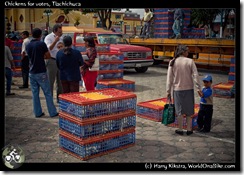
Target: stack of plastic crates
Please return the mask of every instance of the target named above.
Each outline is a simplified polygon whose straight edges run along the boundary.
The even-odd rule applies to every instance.
[[[213,86],[213,94],[215,97],[219,97],[230,98],[232,97],[231,89],[234,85],[235,79],[235,58],[231,58],[230,70],[229,73],[228,78],[228,82],[223,83],[223,82],[217,84]]]
[[[193,130],[198,128],[197,120],[198,116],[198,113],[200,106],[199,104],[195,104],[194,109],[194,115],[192,117],[192,128]],[[170,124],[166,126],[173,127],[179,128],[179,126],[178,121],[176,116],[175,121],[175,122],[171,124]],[[184,116],[183,119],[183,129],[186,129],[187,127],[186,116]]]
[[[12,52],[13,59],[15,66],[15,71],[13,71],[13,76],[16,77],[20,77],[22,76],[21,67],[21,54],[22,46],[22,42],[12,41],[13,42],[13,46],[14,46],[12,50],[11,48],[11,54]]]
[[[168,12],[169,8],[155,8],[154,11],[154,38],[168,38],[173,35],[173,31],[172,28],[174,21],[174,13],[170,12]],[[184,14],[185,14],[184,23],[184,30],[186,30],[186,28],[190,23],[190,9],[188,8],[183,8]],[[188,38],[188,36],[183,35],[182,38]],[[184,31],[183,33],[185,33]]]
[[[100,62],[100,67],[98,73],[98,79],[96,88],[99,89],[110,88],[114,88],[127,91],[134,91],[135,89],[135,82],[133,81],[123,79],[124,65],[123,61],[124,57],[123,54],[119,53],[110,52],[108,53],[98,53],[98,55]]]
[[[91,91],[87,92],[81,92],[62,94],[60,96],[60,102],[59,106],[60,110],[59,115],[59,141],[60,149],[82,160],[86,160],[95,157],[103,155],[135,145],[136,107],[136,95],[133,93],[111,88]]]

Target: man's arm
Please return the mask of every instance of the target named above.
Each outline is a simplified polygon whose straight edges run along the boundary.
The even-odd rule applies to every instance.
[[[44,59],[50,59],[51,57],[50,52],[48,50],[44,55]]]

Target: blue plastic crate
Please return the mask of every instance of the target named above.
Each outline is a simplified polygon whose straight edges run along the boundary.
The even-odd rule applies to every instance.
[[[69,117],[65,117],[62,112],[60,115],[59,122],[59,127],[63,130],[75,135],[76,136],[83,139],[90,137],[96,136],[108,133],[110,132],[123,130],[127,128],[134,127],[136,126],[136,117],[134,114],[130,113],[131,116],[125,116],[125,115],[129,115],[129,113],[125,113],[123,117],[123,114],[119,117],[115,115],[112,120],[111,118],[101,122],[97,122],[99,121],[89,124],[83,125],[80,124],[82,123],[76,123],[69,120]]]
[[[122,60],[123,61],[124,60],[124,56],[120,54],[115,54],[111,53],[107,54],[102,53],[98,53],[98,56],[99,60],[104,61],[109,61],[118,60]]]
[[[230,66],[230,72],[235,72],[235,66]]]
[[[98,76],[98,80],[105,79],[114,79],[123,78],[123,72],[118,72],[116,73],[109,73],[99,74]]]
[[[82,119],[95,117],[112,114],[129,110],[136,110],[136,97],[134,98],[124,99],[108,102],[104,102],[98,103],[82,106],[75,104],[71,102],[60,99],[59,108],[60,110],[72,115],[76,116]]]
[[[230,58],[231,64],[235,64],[235,58],[231,58],[231,60]]]
[[[102,139],[93,143],[87,144],[78,143],[61,135],[59,137],[59,143],[60,147],[65,149],[72,153],[73,153],[81,159],[86,160],[84,159],[89,159],[89,157],[100,153],[104,153],[104,154],[109,151],[113,150],[120,147],[132,144],[136,143],[135,142],[136,137],[135,132],[134,132],[123,135],[119,136],[118,136],[105,140]]]
[[[102,70],[117,70],[122,69],[120,70],[124,69],[124,64],[100,64],[99,69]]]
[[[235,81],[235,75],[228,74],[230,75],[228,75],[228,80],[231,81]]]
[[[231,91],[227,89],[223,89],[213,88],[213,95],[216,96],[231,97]]]
[[[163,109],[161,110],[157,110],[150,108],[139,106],[138,105],[136,111],[137,115],[140,115],[145,117],[150,118],[156,121],[161,121],[162,119]]]

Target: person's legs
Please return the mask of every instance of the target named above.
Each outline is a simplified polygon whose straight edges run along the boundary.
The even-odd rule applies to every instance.
[[[63,93],[69,93],[70,91],[70,89],[69,82],[65,80],[62,80],[61,83],[62,85]]]
[[[186,116],[187,130],[188,131],[192,131],[192,116]]]
[[[147,22],[147,24],[146,37],[149,38],[150,36],[150,34],[151,30],[150,32],[151,27],[150,29],[150,23]]]
[[[203,129],[204,123],[204,118],[205,114],[203,108],[202,110],[202,105],[200,105],[200,109],[198,113],[198,115],[197,122],[199,131]]]
[[[179,20],[175,20],[173,26],[172,27],[174,34],[174,36],[178,36],[176,35],[180,34],[180,21]]]
[[[49,114],[51,117],[56,116],[57,116],[58,113],[57,112],[56,108],[54,104],[52,94],[51,96],[50,86],[48,78],[47,73],[41,73],[40,75],[39,73],[38,83],[40,84],[40,88],[41,87],[46,99],[46,103],[48,110]]]
[[[206,132],[210,132],[211,128],[211,124],[213,111],[213,106],[211,105],[207,105],[206,108],[205,113],[204,128],[205,133]]]
[[[50,85],[50,88],[52,96],[53,96],[53,89],[56,76],[57,71],[57,67],[56,62],[55,60],[49,59],[50,60],[46,60],[46,63],[47,73]]]
[[[6,84],[6,94],[11,94],[11,90],[12,78],[12,70],[10,68],[6,67],[5,66],[5,70]]]
[[[22,61],[22,71],[23,83],[23,87],[28,88],[29,84],[28,85],[29,79],[29,59],[26,55]]]
[[[30,80],[31,89],[32,93],[33,106],[33,110],[34,114],[36,117],[41,116],[43,112],[42,113],[41,101],[40,103],[39,93],[40,87],[38,81],[38,80],[40,76],[39,74],[29,74]]]
[[[70,92],[79,92],[79,81],[71,81],[69,82],[70,86]]]
[[[57,69],[56,76],[56,93],[57,97],[55,98],[57,98],[57,102],[59,102],[58,96],[63,93],[62,84],[60,78],[60,72],[58,68],[57,67],[56,65],[56,71]]]

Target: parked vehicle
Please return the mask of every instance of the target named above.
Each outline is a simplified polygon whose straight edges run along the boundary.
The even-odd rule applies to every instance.
[[[123,53],[124,57],[124,69],[129,69],[134,68],[137,72],[142,73],[146,72],[147,71],[149,66],[153,65],[152,51],[151,49],[147,47],[134,45],[130,45],[124,37],[123,39],[123,34],[105,30],[101,29],[81,29],[81,33],[77,30],[74,32],[70,31],[70,27],[68,28],[67,29],[64,25],[63,30],[64,35],[70,35],[73,37],[74,41],[74,45],[78,45],[82,43],[84,43],[83,38],[83,37],[88,36],[94,37],[96,43],[99,44],[108,44],[110,47],[110,52]]]

